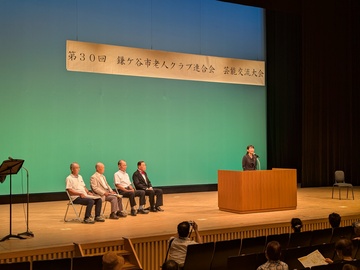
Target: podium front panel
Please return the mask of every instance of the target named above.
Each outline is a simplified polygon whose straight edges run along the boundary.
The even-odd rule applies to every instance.
[[[297,190],[296,169],[274,169],[272,170],[242,171],[238,171],[218,170],[218,206],[220,210],[241,213],[245,213],[283,210],[296,209],[297,205]]]

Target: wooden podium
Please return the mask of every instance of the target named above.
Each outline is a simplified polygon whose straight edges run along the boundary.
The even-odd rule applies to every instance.
[[[218,206],[220,210],[238,213],[247,213],[296,209],[297,205],[297,184],[296,169],[274,169],[270,170],[238,171],[218,170]]]

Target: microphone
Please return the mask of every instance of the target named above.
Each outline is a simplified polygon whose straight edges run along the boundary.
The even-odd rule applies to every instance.
[[[261,158],[255,153],[252,154],[257,158]]]

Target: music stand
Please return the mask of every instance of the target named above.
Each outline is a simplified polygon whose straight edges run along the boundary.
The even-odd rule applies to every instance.
[[[7,175],[10,175],[10,194],[9,192],[10,198],[10,205],[9,203],[10,211],[10,231],[9,235],[6,236],[1,239],[0,242],[3,241],[7,240],[11,238],[25,239],[27,239],[18,235],[13,235],[12,232],[12,176],[13,174],[17,174],[18,172],[21,168],[24,162],[24,160],[18,159],[13,159],[9,160],[4,160],[0,167],[0,176],[4,176],[4,180]]]

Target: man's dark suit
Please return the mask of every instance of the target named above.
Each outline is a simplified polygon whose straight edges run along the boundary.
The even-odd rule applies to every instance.
[[[163,193],[162,189],[156,188],[151,189],[153,190],[145,190],[148,188],[152,187],[151,183],[145,171],[144,174],[146,179],[146,183],[140,171],[136,170],[133,174],[132,178],[135,186],[137,190],[143,190],[145,191],[145,195],[149,196],[149,200],[151,209],[153,209],[159,207],[163,205]],[[155,195],[156,197],[156,203],[154,200]]]

